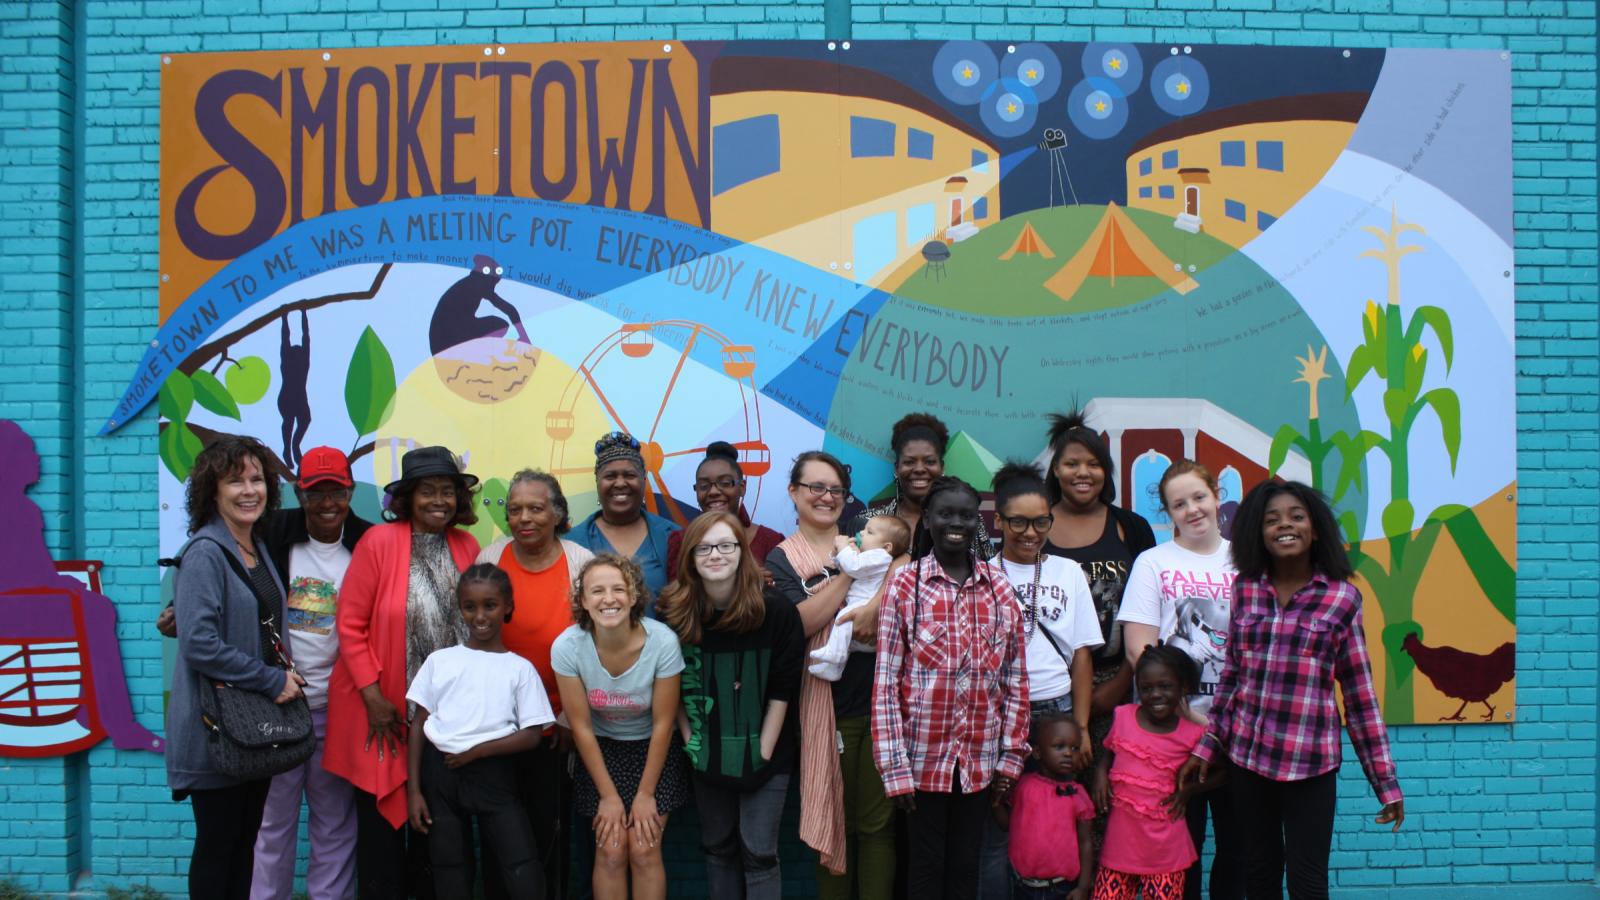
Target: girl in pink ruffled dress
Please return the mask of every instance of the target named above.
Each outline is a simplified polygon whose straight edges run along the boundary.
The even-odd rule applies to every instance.
[[[1133,900],[1142,894],[1143,900],[1182,900],[1186,871],[1198,857],[1183,814],[1188,800],[1194,791],[1215,789],[1216,779],[1179,786],[1176,773],[1200,739],[1205,729],[1182,716],[1183,699],[1193,690],[1198,677],[1193,659],[1179,649],[1159,644],[1147,648],[1139,658],[1135,678],[1140,703],[1118,706],[1104,747],[1109,751],[1096,767],[1093,788],[1094,803],[1102,813],[1110,810],[1092,900]]]

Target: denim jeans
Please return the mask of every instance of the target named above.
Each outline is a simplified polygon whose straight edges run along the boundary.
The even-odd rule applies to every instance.
[[[694,782],[694,791],[702,828],[702,849],[706,855],[709,896],[721,900],[781,900],[782,885],[778,854],[778,830],[790,778],[788,774],[775,775],[753,790],[741,792],[710,785],[697,778]]]

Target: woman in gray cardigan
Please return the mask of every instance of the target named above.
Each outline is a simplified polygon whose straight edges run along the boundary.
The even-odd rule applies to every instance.
[[[303,681],[299,675],[264,662],[263,650],[270,647],[283,622],[283,587],[268,561],[259,526],[279,504],[278,480],[267,473],[269,451],[252,437],[222,437],[198,455],[187,486],[186,501],[190,538],[175,579],[174,593],[179,659],[170,696],[166,760],[169,784],[176,800],[191,799],[196,831],[189,872],[190,896],[247,900],[250,890],[254,845],[271,779],[242,782],[219,773],[211,766],[198,702],[203,679],[228,682],[235,688],[259,692],[284,703],[301,696]],[[239,561],[249,577],[249,584],[238,578],[224,553]],[[272,610],[264,622],[261,609]]]

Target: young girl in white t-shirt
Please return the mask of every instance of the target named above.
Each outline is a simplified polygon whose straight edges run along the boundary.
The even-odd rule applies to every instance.
[[[555,720],[539,675],[531,663],[505,649],[500,629],[514,614],[513,589],[505,572],[492,564],[478,564],[467,569],[458,582],[457,599],[467,630],[466,643],[436,651],[426,658],[406,694],[416,708],[409,741],[408,804],[411,827],[427,835],[436,893],[442,897],[472,897],[473,854],[472,819],[476,816],[485,845],[493,848],[499,872],[484,875],[501,879],[509,897],[519,900],[540,897],[544,880],[526,810],[519,799],[516,756],[537,747],[543,727]]]
[[[1124,643],[1129,663],[1136,665],[1144,650],[1160,641],[1184,652],[1198,665],[1199,681],[1187,699],[1188,719],[1203,726],[1220,676],[1226,651],[1236,572],[1227,540],[1220,531],[1218,513],[1221,498],[1217,480],[1205,466],[1191,460],[1181,460],[1168,467],[1157,486],[1163,506],[1173,525],[1175,539],[1143,552],[1133,563],[1117,619],[1124,624]],[[1217,843],[1209,887],[1211,897],[1243,897],[1243,856],[1236,839],[1239,829],[1224,790],[1197,796],[1187,807],[1188,825],[1197,850],[1203,849],[1208,810]],[[1188,873],[1184,896],[1197,899],[1201,894],[1201,863],[1197,861]]]

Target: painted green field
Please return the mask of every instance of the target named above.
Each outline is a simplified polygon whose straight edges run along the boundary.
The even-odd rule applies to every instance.
[[[1118,277],[1115,288],[1104,278],[1089,277],[1069,303],[1056,296],[1043,286],[1088,239],[1107,208],[1097,204],[1031,211],[999,221],[966,241],[952,245],[943,279],[921,267],[892,292],[900,296],[942,307],[991,315],[1031,316],[1086,312],[1126,306],[1154,297],[1169,289],[1155,277]],[[1174,228],[1172,218],[1148,211],[1129,209],[1126,214],[1173,262],[1196,269],[1190,276],[1203,285],[1205,269],[1235,251],[1234,247],[1204,234],[1191,234]],[[1055,255],[1052,259],[1019,253],[1006,262],[999,259],[1029,222]]]

